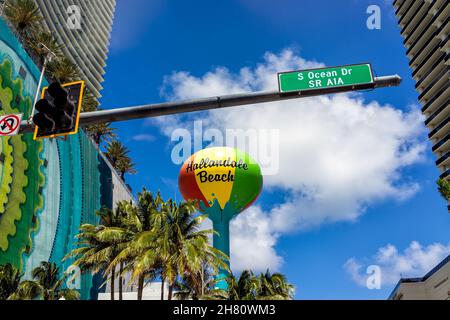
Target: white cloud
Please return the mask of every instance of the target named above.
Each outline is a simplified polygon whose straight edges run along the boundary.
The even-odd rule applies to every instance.
[[[365,102],[360,94],[333,95],[231,108],[175,117],[164,117],[150,121],[160,125],[162,131],[169,136],[174,128],[190,128],[193,120],[204,119],[203,125],[209,128],[226,129],[278,129],[280,133],[279,152],[279,174],[264,177],[265,189],[276,188],[287,194],[286,200],[262,214],[270,220],[270,233],[286,233],[309,229],[327,223],[342,221],[354,221],[373,203],[390,198],[399,200],[408,199],[420,189],[418,184],[402,177],[402,169],[421,161],[425,149],[423,119],[418,109],[413,107],[408,111],[402,111],[389,105],[381,105],[376,102]],[[250,91],[277,90],[277,72],[282,71],[316,67],[324,65],[314,61],[308,61],[294,54],[293,50],[284,50],[280,54],[266,53],[263,62],[252,68],[245,67],[235,74],[222,66],[198,78],[186,72],[176,72],[165,78],[162,92],[169,99],[186,99]],[[253,232],[260,232],[253,236],[259,239],[264,229],[254,228]],[[263,139],[258,142],[263,145],[269,141]],[[257,161],[258,155],[252,155]],[[379,90],[396,90],[391,88]],[[242,217],[249,213],[244,211]]]
[[[366,286],[366,282],[367,276],[363,271],[363,267],[356,259],[352,258],[351,258],[347,260],[348,261],[344,264],[344,268],[346,271],[351,277],[354,282],[359,286],[364,287]]]
[[[397,283],[400,278],[421,277],[427,273],[441,261],[450,253],[450,244],[446,245],[439,243],[435,243],[424,247],[418,241],[412,241],[408,247],[403,252],[399,252],[397,248],[391,244],[385,246],[378,249],[377,253],[369,259],[364,259],[361,261],[355,258],[348,259],[344,267],[355,283],[361,286],[366,286],[366,268],[370,265],[376,265],[380,267],[381,273],[381,281],[382,285],[392,285]]]
[[[230,225],[231,253],[230,262],[231,260],[231,267],[234,272],[238,272],[247,269],[257,272],[263,272],[268,268],[272,271],[278,271],[283,263],[283,259],[276,252],[274,247],[277,241],[277,237],[270,225],[270,220],[259,207],[255,206],[249,209],[232,220]]]
[[[140,142],[153,142],[155,139],[155,137],[151,135],[147,134],[139,134],[134,136],[130,139],[132,140]]]
[[[298,69],[303,69],[321,67],[325,65],[314,61],[308,61],[294,54],[293,50],[284,50],[279,55],[268,52],[264,56],[264,63],[259,64],[253,69],[246,67],[242,68],[238,73],[234,74],[224,67],[218,67],[214,70],[205,74],[201,77],[196,77],[187,72],[175,72],[164,78],[164,85],[161,92],[166,98],[173,99],[185,99],[246,92],[251,91],[266,90],[270,89],[277,90],[277,72]]]
[[[230,224],[230,263],[233,273],[238,274],[242,271],[248,269],[257,272],[264,272],[268,268],[272,271],[279,271],[283,262],[283,258],[276,253],[275,246],[278,237],[270,226],[270,218],[257,206],[253,206],[233,219]],[[205,219],[202,224],[201,229],[212,229],[213,225],[211,219]],[[211,234],[210,243],[214,240]]]

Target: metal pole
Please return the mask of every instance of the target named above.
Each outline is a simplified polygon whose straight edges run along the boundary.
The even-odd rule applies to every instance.
[[[39,43],[39,45],[45,52],[45,54],[43,66],[40,77],[34,101],[30,115],[30,116],[27,122],[30,126],[32,123],[32,119],[34,115],[35,109],[36,104],[39,98],[40,93],[40,89],[42,85],[43,80],[45,73],[46,67],[48,62],[52,61],[52,59],[56,57],[56,54],[53,52],[46,46],[42,43]]]
[[[35,109],[36,104],[39,98],[40,93],[40,89],[42,84],[45,72],[46,66],[48,61],[47,57],[45,57],[43,66],[40,77],[34,101],[32,108],[32,110],[29,117],[28,122],[29,123],[31,124],[33,115],[34,115]]]
[[[316,96],[361,90],[385,87],[398,86],[401,82],[401,77],[396,75],[375,78],[373,84],[328,88],[287,93],[281,93],[277,91],[258,92],[220,96],[176,102],[170,102],[138,106],[113,109],[81,113],[79,123],[81,127],[103,122],[112,122],[154,117],[160,116],[222,108],[260,103],[263,103]],[[20,133],[31,132],[34,127],[22,121]]]

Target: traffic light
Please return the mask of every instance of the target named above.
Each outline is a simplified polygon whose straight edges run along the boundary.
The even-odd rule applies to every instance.
[[[56,82],[43,89],[41,99],[36,103],[35,108],[37,112],[33,117],[33,121],[36,126],[34,137],[35,140],[41,138],[49,138],[74,134],[78,133],[78,123],[84,87],[84,81],[79,81],[62,85]]]

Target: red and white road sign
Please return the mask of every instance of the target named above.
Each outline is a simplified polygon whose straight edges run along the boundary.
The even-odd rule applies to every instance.
[[[23,114],[12,114],[10,115],[0,116],[0,136],[12,136],[17,134],[19,130],[21,121]]]

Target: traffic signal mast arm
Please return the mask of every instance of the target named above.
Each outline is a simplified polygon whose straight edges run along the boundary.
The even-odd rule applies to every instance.
[[[237,106],[286,100],[339,93],[368,89],[397,86],[401,84],[401,77],[397,75],[375,77],[373,83],[361,85],[355,85],[298,91],[294,92],[281,93],[278,91],[271,91],[237,94],[173,102],[160,103],[140,106],[120,108],[83,113],[80,115],[79,124],[82,127],[98,123],[122,121],[176,114]],[[34,125],[27,124],[27,121],[22,121],[21,126],[20,133],[28,133],[34,131]]]

